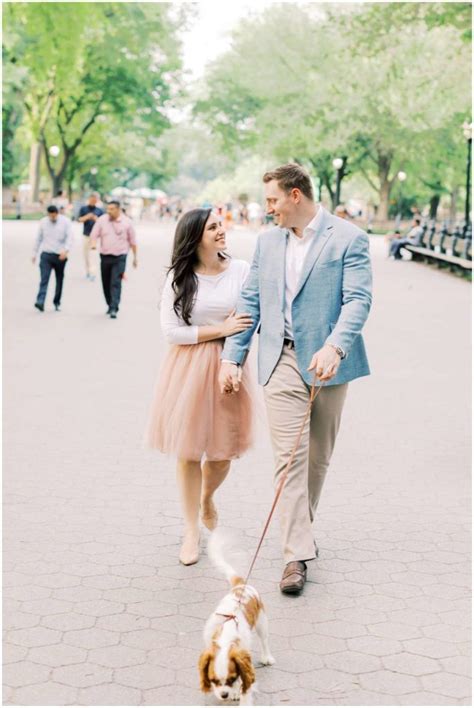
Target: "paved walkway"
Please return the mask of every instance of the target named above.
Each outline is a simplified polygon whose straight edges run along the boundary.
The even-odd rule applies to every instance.
[[[203,556],[197,565],[186,569],[177,563],[181,523],[172,461],[143,450],[141,441],[155,377],[165,346],[158,327],[159,288],[170,247],[172,228],[140,227],[139,271],[129,271],[119,319],[107,320],[99,282],[88,283],[83,275],[79,235],[66,275],[63,313],[33,310],[39,272],[29,261],[36,225],[31,223],[6,222],[4,240],[4,354],[5,588],[4,701],[16,705],[213,705],[213,700],[198,693],[196,665],[204,620],[225,591],[225,582]],[[375,273],[375,305],[365,333],[374,376],[353,383],[315,529],[322,557],[310,567],[310,582],[301,598],[283,597],[276,588],[282,568],[275,525],[264,547],[253,577],[268,607],[275,667],[257,669],[260,705],[470,705],[470,640],[469,412],[469,284],[419,264],[386,261],[382,241],[375,238],[372,245]],[[222,521],[240,533],[242,548],[252,553],[271,499],[272,460],[264,425],[258,447],[235,465],[218,498]],[[251,258],[256,235],[238,230],[229,236],[231,249],[235,256]]]

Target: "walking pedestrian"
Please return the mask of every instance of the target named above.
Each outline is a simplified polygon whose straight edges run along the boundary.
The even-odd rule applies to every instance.
[[[32,262],[35,263],[40,253],[40,285],[35,305],[38,310],[43,312],[51,271],[55,271],[56,285],[53,303],[56,311],[60,311],[62,293],[65,268],[73,240],[72,224],[69,218],[59,214],[57,205],[50,205],[47,209],[47,216],[41,219],[37,237],[33,251]]]
[[[83,250],[86,269],[86,279],[94,281],[96,276],[94,259],[91,253],[91,242],[90,235],[94,225],[98,218],[105,213],[98,205],[100,195],[96,192],[89,194],[87,205],[81,207],[78,216],[78,221],[83,224]]]
[[[220,393],[217,378],[224,338],[249,327],[252,322],[246,314],[235,315],[234,310],[240,290],[249,272],[249,264],[245,261],[234,259],[225,254],[226,244],[222,219],[209,208],[196,208],[185,213],[177,224],[171,262],[161,302],[161,326],[171,346],[164,361],[156,388],[147,437],[150,446],[178,457],[177,474],[181,494],[185,525],[183,542],[179,557],[181,563],[188,565],[196,563],[199,557],[199,509],[203,525],[212,530],[218,524],[213,495],[228,474],[232,460],[242,455],[251,443],[251,393],[247,368],[243,367],[239,393],[230,398]]]
[[[238,300],[236,313],[249,313],[253,323],[251,327],[227,339],[223,352],[219,380],[222,391],[239,389],[239,367],[245,359],[255,329],[260,322],[259,351],[259,383],[263,384],[275,458],[275,483],[279,482],[285,469],[307,409],[314,372],[323,387],[315,400],[279,502],[283,554],[285,563],[280,589],[283,593],[296,594],[302,591],[306,578],[306,563],[316,558],[319,553],[313,535],[312,526],[338,431],[349,381],[370,373],[361,332],[371,306],[371,272],[368,236],[352,223],[334,216],[314,201],[310,175],[298,164],[288,164],[266,173],[263,178],[268,213],[276,219],[277,227],[263,232],[259,237],[249,276]]]
[[[63,190],[58,190],[55,197],[51,200],[51,204],[57,207],[60,215],[63,215],[68,205],[68,201],[64,194]]]
[[[99,217],[94,225],[90,236],[91,242],[90,246],[91,250],[96,250],[96,240],[100,240],[101,275],[103,291],[108,308],[106,314],[115,319],[119,310],[122,282],[126,267],[127,256],[130,249],[133,253],[133,267],[137,268],[137,249],[135,232],[131,221],[121,210],[120,202],[113,200],[107,204],[107,213]]]

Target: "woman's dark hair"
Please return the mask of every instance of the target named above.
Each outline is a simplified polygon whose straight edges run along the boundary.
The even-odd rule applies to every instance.
[[[196,208],[184,213],[177,224],[174,240],[171,264],[168,273],[173,271],[172,287],[175,294],[174,305],[174,310],[177,316],[181,317],[186,324],[190,326],[190,319],[198,284],[198,280],[194,269],[198,262],[197,250],[202,238],[205,226],[212,211],[212,208]],[[225,254],[219,254],[220,258],[225,258]]]

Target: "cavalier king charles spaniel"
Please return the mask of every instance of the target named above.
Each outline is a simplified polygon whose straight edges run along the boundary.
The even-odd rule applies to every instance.
[[[208,693],[212,691],[219,700],[240,700],[240,705],[253,705],[252,695],[255,675],[250,652],[252,631],[255,630],[259,638],[262,652],[260,661],[264,665],[273,665],[275,661],[270,652],[268,641],[268,622],[260,596],[254,588],[246,584],[243,578],[237,575],[232,567],[224,558],[224,540],[220,531],[214,531],[211,535],[208,546],[208,555],[215,566],[224,573],[232,589],[221,601],[206,623],[204,630],[205,648],[199,659],[200,687],[203,692]]]

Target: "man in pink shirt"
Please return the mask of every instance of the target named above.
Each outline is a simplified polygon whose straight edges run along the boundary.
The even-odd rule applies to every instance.
[[[123,213],[119,202],[114,200],[107,203],[107,213],[99,217],[95,223],[90,236],[90,246],[92,250],[96,248],[97,239],[100,239],[101,276],[104,295],[108,306],[107,314],[114,320],[117,316],[120,302],[122,278],[125,272],[127,255],[130,247],[134,256],[132,267],[137,268],[137,250],[135,234],[131,220]]]

